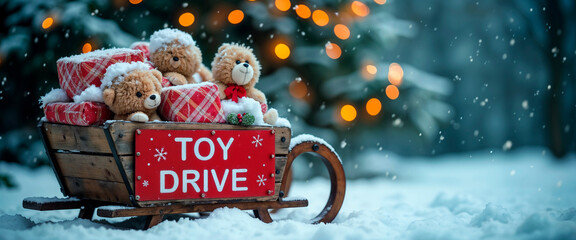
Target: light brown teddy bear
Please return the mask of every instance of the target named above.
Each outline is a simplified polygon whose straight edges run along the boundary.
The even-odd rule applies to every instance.
[[[259,81],[261,65],[253,53],[252,49],[245,46],[234,43],[229,44],[225,42],[218,50],[212,63],[212,67],[214,83],[218,85],[220,98],[224,100],[229,99],[237,103],[239,98],[244,97],[251,98],[259,102],[262,106],[262,111],[264,114],[264,122],[271,125],[275,124],[278,118],[278,112],[274,109],[267,110],[267,101],[265,95],[259,90],[255,88],[255,84]]]
[[[208,68],[202,64],[202,55],[200,50],[197,46],[191,35],[176,29],[163,29],[155,32],[151,35],[149,48],[150,52],[150,60],[159,71],[174,85],[181,85],[191,83],[196,83],[212,80],[212,74]]]
[[[162,88],[160,84],[162,77],[161,73],[157,70],[151,69],[149,65],[142,62],[123,63],[123,62],[114,64],[108,67],[103,79],[101,87],[103,90],[102,95],[104,102],[110,109],[115,114],[114,119],[119,120],[125,120],[141,122],[160,120],[160,118],[156,111],[161,102],[160,93]]]

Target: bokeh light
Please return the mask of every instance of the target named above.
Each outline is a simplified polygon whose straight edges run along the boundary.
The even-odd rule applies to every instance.
[[[310,18],[311,14],[311,11],[309,7],[303,4],[298,4],[300,5],[296,5],[295,10],[297,15],[301,18],[306,19]]]
[[[386,3],[386,0],[374,0],[375,3],[382,5]]]
[[[295,81],[292,81],[289,86],[289,91],[292,97],[299,99],[304,98],[308,93],[308,88],[305,82],[301,81]]]
[[[338,44],[328,42],[325,46],[325,49],[327,56],[333,59],[338,59],[341,55],[341,49]]]
[[[350,122],[351,121],[355,120],[356,116],[357,116],[357,112],[354,106],[348,104],[341,107],[340,114],[343,120]]]
[[[283,43],[280,43],[276,45],[274,50],[277,57],[281,59],[287,59],[290,55],[290,49],[287,45]]]
[[[238,9],[230,12],[228,16],[228,21],[233,24],[237,24],[241,22],[244,18],[244,12]]]
[[[363,67],[361,70],[361,74],[363,78],[369,81],[374,79],[378,70],[376,66],[370,61],[368,61]]]
[[[276,0],[275,3],[276,8],[281,11],[288,11],[290,9],[291,5],[291,4],[290,0]]]
[[[49,28],[53,25],[54,21],[55,20],[51,17],[47,17],[47,18],[43,20],[42,24],[42,28],[44,29],[48,29]]]
[[[178,21],[179,21],[180,25],[184,26],[182,27],[186,27],[190,26],[194,23],[195,19],[194,15],[193,14],[189,12],[184,12],[186,13],[181,14]]]
[[[394,85],[388,85],[385,90],[387,97],[393,100],[397,99],[399,96],[399,89]]]
[[[312,18],[314,23],[319,26],[324,26],[328,24],[329,22],[329,17],[327,13],[325,11],[321,10],[315,10],[312,14]]]
[[[390,83],[394,85],[399,86],[402,84],[403,76],[404,73],[402,67],[397,63],[391,63],[389,67],[388,75],[388,79]]]
[[[375,98],[371,98],[366,104],[366,110],[368,114],[372,116],[376,116],[381,111],[382,107],[382,105],[379,99]]]
[[[82,53],[87,53],[91,51],[92,51],[93,48],[91,44],[89,43],[85,43],[82,48]]]
[[[351,3],[351,8],[352,12],[358,16],[363,17],[367,16],[369,14],[370,10],[367,5],[359,1],[355,1]]]
[[[129,0],[130,3],[135,5],[140,3],[143,1],[141,0]]]
[[[334,27],[334,32],[337,37],[343,40],[344,40],[348,39],[350,35],[350,31],[348,27],[346,25],[342,24],[336,24]]]

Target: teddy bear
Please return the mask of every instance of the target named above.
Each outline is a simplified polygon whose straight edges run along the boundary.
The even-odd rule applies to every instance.
[[[213,82],[219,87],[219,98],[225,100],[230,99],[238,104],[239,98],[245,97],[253,99],[260,103],[262,109],[264,122],[274,126],[278,118],[278,112],[274,109],[267,110],[267,101],[265,95],[259,90],[255,88],[255,84],[259,81],[261,67],[251,48],[234,43],[224,43],[218,50],[212,63]]]
[[[202,64],[202,55],[200,50],[197,46],[191,35],[176,29],[163,29],[155,32],[151,35],[149,47],[150,55],[150,60],[157,69],[174,85],[181,85],[191,83],[197,83],[205,81],[211,81],[212,77],[212,73],[207,67]]]
[[[103,77],[101,86],[102,90],[102,97],[104,102],[114,114],[114,120],[125,120],[141,122],[160,120],[156,110],[161,102],[160,94],[162,89],[160,82],[162,78],[162,74],[157,70],[151,69],[148,64],[141,62],[134,62],[130,63],[120,62],[112,65],[108,67]]]

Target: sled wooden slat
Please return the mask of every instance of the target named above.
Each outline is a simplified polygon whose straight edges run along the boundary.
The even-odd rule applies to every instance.
[[[217,132],[224,130],[244,130],[248,129],[253,130],[271,130],[275,131],[275,141],[276,147],[275,151],[277,155],[287,155],[291,136],[291,129],[284,127],[266,127],[260,126],[246,127],[242,127],[234,125],[222,124],[213,124],[207,123],[203,124],[199,123],[195,124],[185,123],[172,123],[168,124],[164,123],[156,123],[152,124],[148,123],[116,122],[108,126],[110,131],[116,148],[119,155],[134,155],[134,135],[137,129],[177,130],[213,130]]]
[[[280,183],[282,180],[283,175],[287,160],[287,157],[285,156],[277,156],[276,159],[276,168],[275,181],[276,183]]]
[[[70,177],[117,182],[123,183],[123,181],[113,156],[69,153],[55,153],[56,159],[64,177]]]
[[[77,209],[82,207],[82,203],[81,200],[75,198],[71,199],[56,198],[34,197],[29,198],[25,198],[23,201],[23,208],[41,211],[57,210],[70,209]]]
[[[129,195],[127,191],[124,183],[113,182],[107,181],[87,179],[78,178],[70,177],[64,177],[64,183],[70,191],[70,195],[83,199],[88,199],[101,201],[108,202],[114,202],[124,204],[129,204],[131,203]]]
[[[102,207],[97,210],[97,215],[101,217],[117,217],[140,216],[175,214],[195,212],[207,212],[212,211],[218,208],[227,207],[233,207],[242,210],[249,210],[259,208],[264,208],[268,209],[279,208],[304,207],[308,206],[308,200],[302,200],[279,201],[259,202],[246,202],[229,204],[231,203],[206,204],[184,205],[176,205],[156,207],[147,207],[143,208],[133,207]]]
[[[48,140],[53,148],[52,150],[64,150],[78,152],[85,152],[98,153],[111,154],[111,152],[105,137],[104,133],[101,128],[97,127],[71,126],[73,125],[56,124],[44,123],[42,126]]]

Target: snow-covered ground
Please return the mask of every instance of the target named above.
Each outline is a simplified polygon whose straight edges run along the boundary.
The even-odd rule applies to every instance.
[[[381,154],[368,155],[348,171],[355,172],[369,171],[376,177],[348,180],[345,203],[334,223],[313,225],[306,223],[305,219],[313,215],[324,202],[318,199],[327,194],[329,183],[326,179],[318,178],[293,183],[295,194],[308,197],[311,202],[308,208],[286,210],[277,214],[279,220],[267,225],[253,218],[246,212],[235,209],[218,209],[207,217],[194,214],[173,217],[146,231],[136,230],[128,228],[144,222],[142,218],[105,219],[96,217],[95,221],[76,219],[77,212],[72,210],[40,212],[23,209],[21,203],[23,198],[34,196],[60,196],[59,187],[51,169],[46,168],[31,170],[5,163],[0,163],[0,172],[11,172],[20,187],[16,189],[0,189],[0,239],[220,239],[456,239],[576,239],[576,158],[573,154],[562,162],[556,162],[540,149],[525,149],[504,153],[468,153],[425,159],[410,159]]]

